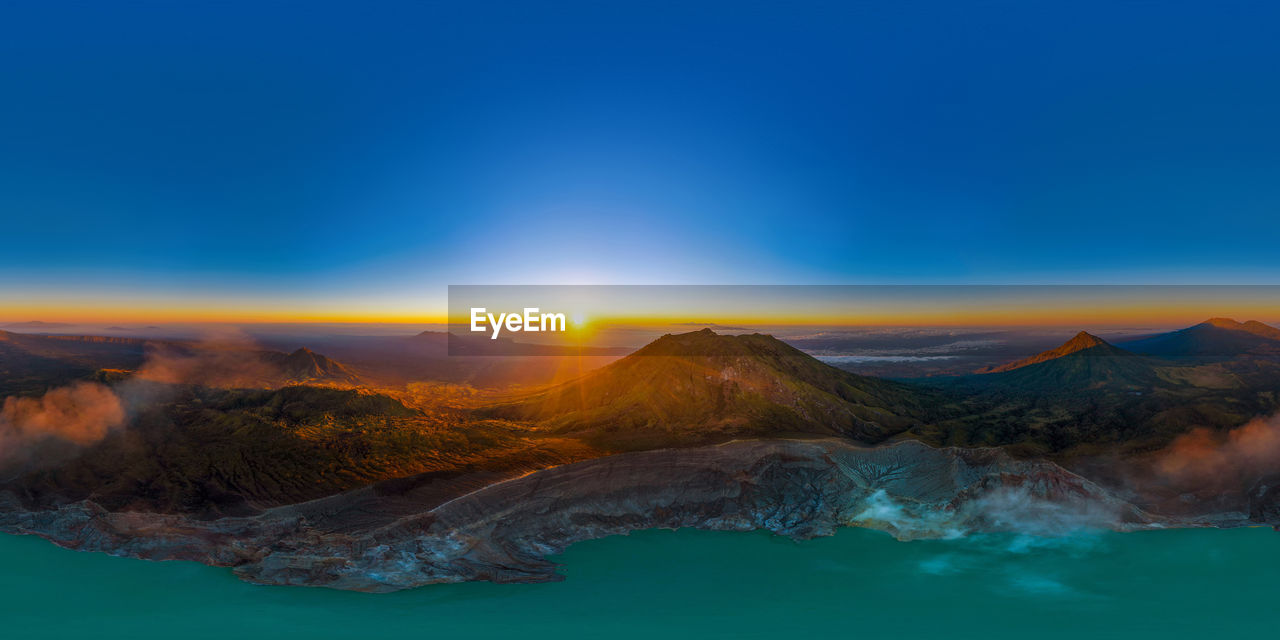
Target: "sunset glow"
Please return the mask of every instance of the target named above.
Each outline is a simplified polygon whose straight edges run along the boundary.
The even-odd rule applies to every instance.
[[[986,298],[978,297],[963,301],[931,299],[924,293],[920,299],[870,303],[851,307],[811,301],[806,305],[771,306],[766,303],[754,310],[735,303],[718,308],[701,304],[653,306],[641,310],[624,306],[583,309],[571,316],[570,329],[579,335],[607,326],[628,325],[653,326],[694,321],[724,325],[977,326],[1070,325],[1113,326],[1128,324],[1183,324],[1215,316],[1267,319],[1280,318],[1280,304],[1274,297],[1222,296],[1164,299],[1157,295],[1148,300],[1081,299],[1074,295],[1062,301],[1044,297],[1020,301],[1001,297]],[[0,304],[0,321],[17,322],[32,320],[66,323],[317,323],[444,324],[449,320],[446,305],[367,304],[356,308],[316,301],[269,303],[233,300],[222,303],[193,300],[181,305],[161,298],[125,303],[101,300]]]

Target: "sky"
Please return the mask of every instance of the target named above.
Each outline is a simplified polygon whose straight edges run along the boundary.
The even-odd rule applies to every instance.
[[[449,284],[647,284],[1280,283],[1280,82],[1280,4],[1259,2],[420,2],[41,2],[4,2],[0,15],[0,319],[432,319],[443,314]]]

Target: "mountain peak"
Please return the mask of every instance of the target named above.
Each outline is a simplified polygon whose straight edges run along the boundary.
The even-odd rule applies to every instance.
[[[1245,332],[1258,336],[1273,339],[1280,340],[1280,330],[1264,323],[1255,320],[1251,320],[1241,323],[1229,318],[1211,318],[1200,324],[1200,326],[1206,325],[1217,328]]]
[[[1105,341],[1098,337],[1085,331],[1080,331],[1071,339],[1062,345],[1059,349],[1069,349],[1068,353],[1094,347],[1100,345],[1107,344]]]
[[[1249,320],[1242,324],[1240,328],[1253,334],[1277,340],[1280,340],[1280,329],[1264,323],[1254,320]]]
[[[1242,324],[1231,318],[1221,317],[1212,317],[1200,324],[1221,328],[1230,329],[1238,329],[1242,327]]]
[[[804,355],[804,353],[769,335],[761,334],[725,335],[719,334],[708,328],[700,330],[675,334],[666,334],[637,351],[632,355],[645,356],[745,356],[767,352],[776,354],[783,353],[790,355]]]
[[[342,364],[302,346],[287,355],[279,352],[269,352],[262,355],[265,360],[279,368],[282,375],[291,380],[323,380],[349,382],[353,383],[357,382],[357,377]]]

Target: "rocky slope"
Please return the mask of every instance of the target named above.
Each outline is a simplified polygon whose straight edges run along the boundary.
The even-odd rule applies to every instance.
[[[178,515],[106,511],[87,500],[46,511],[23,511],[13,495],[0,494],[0,532],[40,535],[66,547],[153,559],[185,559],[234,568],[240,577],[258,583],[320,586],[363,591],[390,591],[432,583],[468,581],[527,582],[558,580],[554,564],[546,559],[574,542],[648,528],[763,529],[798,538],[826,535],[845,525],[875,527],[903,539],[952,536],[977,531],[1014,530],[1040,534],[1060,533],[1084,526],[1123,530],[1174,525],[1242,524],[1248,521],[1247,512],[1210,522],[1184,516],[1177,521],[1144,511],[1094,483],[1047,461],[1016,461],[997,449],[934,449],[911,440],[875,448],[858,447],[839,439],[738,441],[709,447],[629,453],[560,466],[470,490],[465,478],[432,478],[411,487],[377,486],[306,503],[272,509],[255,516],[201,521]]]
[[[332,359],[305,348],[300,348],[288,354],[276,352],[262,352],[260,356],[263,362],[275,366],[281,379],[290,384],[325,382],[353,385],[359,385],[361,381],[348,367]]]

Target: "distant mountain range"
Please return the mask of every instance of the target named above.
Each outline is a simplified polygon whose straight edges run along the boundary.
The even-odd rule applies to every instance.
[[[238,346],[211,347],[199,343],[102,336],[41,335],[0,331],[0,396],[36,393],[80,379],[121,379],[150,366],[149,373],[164,381],[229,387],[234,386],[267,388],[296,384],[360,385],[362,380],[350,367],[305,348],[289,353]]]
[[[1280,330],[1257,321],[1240,322],[1225,318],[1213,318],[1188,328],[1113,345],[1098,337],[1082,331],[1059,347],[1011,363],[977,370],[978,374],[1000,374],[1040,366],[1035,372],[1043,374],[1051,369],[1063,373],[1070,369],[1080,381],[1098,384],[1115,378],[1117,373],[1137,374],[1144,369],[1167,364],[1140,357],[1149,356],[1161,358],[1206,357],[1230,358],[1248,355],[1280,355]]]
[[[1132,352],[1161,357],[1213,357],[1228,358],[1248,354],[1280,355],[1280,329],[1253,320],[1241,323],[1229,318],[1212,318],[1192,327],[1122,343],[1122,347]]]
[[[0,329],[21,330],[46,330],[62,328],[74,326],[66,323],[49,322],[37,321],[31,321],[12,323],[0,325]]]

